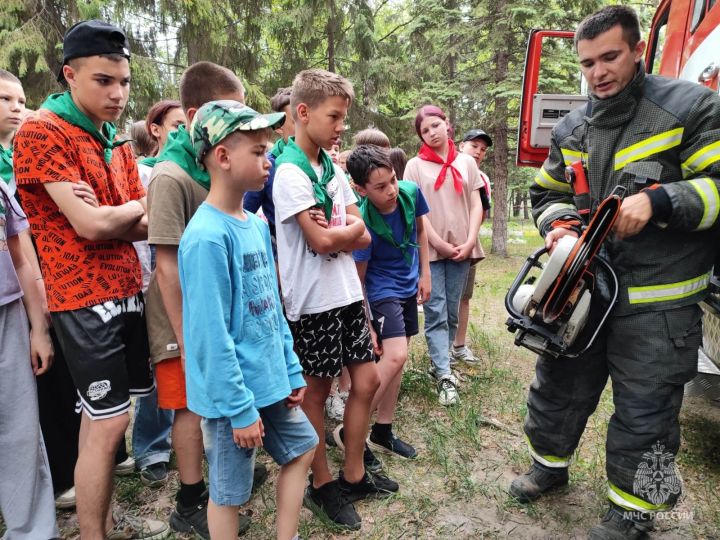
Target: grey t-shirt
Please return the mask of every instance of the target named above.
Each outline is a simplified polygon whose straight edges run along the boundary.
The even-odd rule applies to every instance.
[[[28,228],[28,221],[22,209],[14,198],[5,182],[0,180],[0,306],[6,305],[20,298],[23,294],[8,247],[7,239],[18,234]]]

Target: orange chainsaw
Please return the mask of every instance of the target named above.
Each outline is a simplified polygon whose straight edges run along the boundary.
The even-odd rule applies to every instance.
[[[624,188],[616,187],[612,194],[601,203],[579,238],[564,236],[559,239],[553,251],[542,263],[540,258],[549,253],[547,248],[541,248],[528,257],[506,295],[505,305],[510,316],[506,323],[510,332],[515,332],[515,344],[529,349],[537,353],[558,357],[576,357],[589,349],[615,304],[618,294],[618,281],[615,273],[606,259],[599,255],[600,248],[611,230],[620,210]],[[536,268],[541,270],[539,276],[529,275]],[[580,202],[577,189],[574,184],[576,203]],[[589,215],[589,195],[587,209],[584,215]]]

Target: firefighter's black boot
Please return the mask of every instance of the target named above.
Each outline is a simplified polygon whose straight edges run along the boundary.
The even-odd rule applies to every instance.
[[[611,504],[610,508],[601,522],[590,529],[588,535],[588,540],[640,540],[648,537],[647,533],[653,530],[653,518],[647,514],[634,516],[640,512],[627,512],[615,505]]]
[[[568,471],[567,467],[554,469],[540,465],[535,461],[528,472],[516,478],[511,484],[509,491],[510,495],[523,504],[536,500],[543,494],[555,488],[567,485],[568,481]]]

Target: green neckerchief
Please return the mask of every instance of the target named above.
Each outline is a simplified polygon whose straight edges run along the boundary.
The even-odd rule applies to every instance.
[[[175,131],[170,133],[164,147],[157,157],[157,163],[165,161],[170,161],[176,164],[182,169],[195,181],[207,190],[210,190],[210,178],[209,173],[198,165],[193,147],[192,141],[184,125],[182,125]]]
[[[158,156],[152,156],[150,157],[146,157],[139,161],[138,163],[145,165],[151,168],[156,164],[158,160]]]
[[[286,142],[285,144],[284,138],[280,137],[282,138],[278,139],[272,148],[270,152],[276,159],[281,155],[285,148],[287,144]]]
[[[290,137],[281,154],[276,161],[276,168],[285,163],[295,164],[298,167],[310,178],[317,204],[324,209],[326,220],[330,222],[332,215],[333,201],[327,191],[327,184],[335,176],[335,169],[331,158],[325,150],[320,149],[320,162],[322,166],[322,178],[318,179],[317,175],[305,154],[295,142],[295,137]]]
[[[400,180],[398,184],[398,203],[405,227],[402,243],[398,244],[393,236],[392,231],[383,217],[367,197],[360,204],[359,209],[364,222],[373,232],[396,248],[400,249],[407,264],[411,266],[414,258],[411,250],[418,247],[418,243],[410,241],[416,219],[417,185],[412,182]]]
[[[112,153],[115,148],[129,142],[129,140],[115,141],[117,130],[116,126],[112,123],[108,122],[104,122],[102,126],[102,130],[99,130],[91,120],[81,111],[78,108],[72,99],[69,91],[55,94],[50,95],[40,107],[51,111],[67,122],[82,129],[91,135],[100,142],[104,150],[104,161],[109,164],[112,159]]]
[[[0,144],[0,177],[7,184],[9,184],[13,176],[13,162],[12,158],[13,150],[12,145],[6,149]]]

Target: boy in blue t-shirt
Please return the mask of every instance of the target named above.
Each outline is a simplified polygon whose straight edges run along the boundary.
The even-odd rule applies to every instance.
[[[280,301],[268,227],[260,218],[243,210],[243,196],[248,191],[261,189],[267,180],[270,165],[264,153],[270,129],[283,123],[284,113],[261,115],[238,101],[210,101],[198,110],[191,126],[193,145],[198,163],[207,168],[211,181],[209,194],[189,223],[182,237],[178,251],[179,273],[183,295],[183,328],[188,408],[202,417],[203,438],[209,465],[210,499],[208,506],[208,525],[211,538],[236,538],[238,529],[238,507],[249,499],[252,485],[255,448],[263,447],[281,467],[277,483],[277,538],[285,540],[296,538],[305,480],[318,440],[314,429],[299,406],[303,400],[306,385]]]
[[[418,333],[418,305],[429,299],[431,289],[428,242],[422,216],[430,211],[417,184],[397,179],[386,150],[374,145],[361,145],[348,156],[347,167],[360,194],[364,199],[360,207],[362,217],[371,235],[371,246],[353,253],[372,316],[372,337],[376,352],[382,356],[377,368],[382,382],[373,401],[371,411],[377,410],[377,416],[368,439],[368,444],[372,450],[393,454],[405,458],[414,458],[418,454],[414,448],[394,435],[392,427],[402,376],[403,367],[407,359],[410,337]]]

